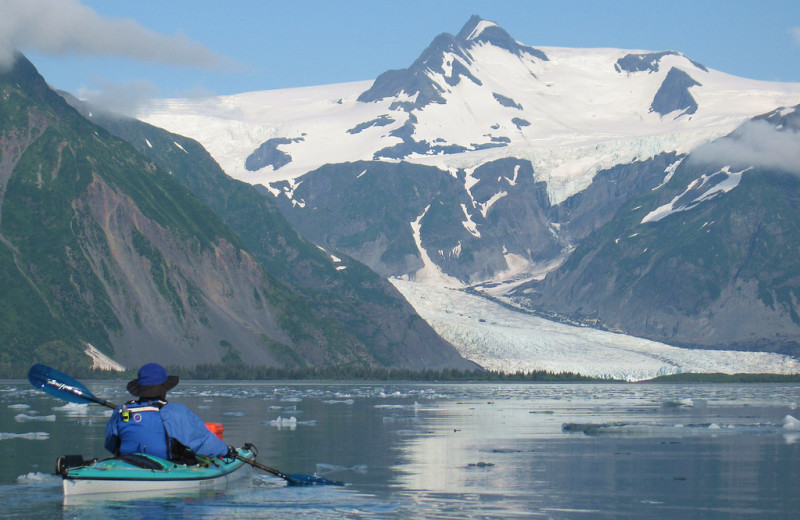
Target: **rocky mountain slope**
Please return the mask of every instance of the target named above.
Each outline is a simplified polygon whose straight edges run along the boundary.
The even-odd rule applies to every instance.
[[[224,183],[224,176],[197,144],[162,132],[150,133],[145,146],[162,145],[163,157],[150,159],[129,144],[86,119],[49,88],[30,62],[20,55],[12,69],[0,72],[0,283],[4,291],[0,301],[0,369],[7,374],[20,374],[34,361],[77,367],[89,365],[83,351],[86,342],[128,367],[154,359],[166,364],[241,363],[291,367],[330,365],[408,367],[471,366],[421,320],[395,290],[358,262],[329,255],[299,238],[272,207],[249,186],[226,185],[226,199],[216,201],[217,206],[255,204],[243,215],[229,209],[225,217],[240,224],[238,234],[202,200],[175,180],[179,173],[204,168],[208,176],[195,182]],[[335,306],[340,304],[349,321],[343,321]],[[200,161],[183,157],[196,154]]]
[[[697,149],[680,164],[666,183],[656,189],[630,199],[611,220],[584,239],[563,265],[543,281],[521,286],[515,292],[524,303],[584,320],[593,319],[614,329],[675,344],[777,351],[800,356],[800,212],[800,106],[772,111],[745,124],[729,136]]]

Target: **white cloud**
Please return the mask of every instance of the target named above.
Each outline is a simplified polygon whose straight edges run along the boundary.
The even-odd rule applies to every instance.
[[[157,96],[158,90],[154,84],[144,80],[137,80],[121,83],[115,83],[102,80],[88,88],[82,88],[77,93],[77,97],[87,102],[91,107],[104,110],[123,115],[134,116],[139,106],[144,102]]]
[[[782,130],[763,120],[754,120],[746,123],[730,136],[718,140],[701,147],[692,152],[691,157],[693,161],[707,162],[717,165],[721,164],[742,167],[752,166],[777,169],[800,175],[800,132],[790,129]]]
[[[13,63],[15,49],[24,51],[30,50],[53,55],[80,54],[99,56],[116,56],[134,60],[202,68],[221,66],[224,59],[201,44],[193,41],[183,34],[169,36],[157,33],[143,27],[132,19],[104,18],[77,0],[0,0],[0,66],[8,66]]]

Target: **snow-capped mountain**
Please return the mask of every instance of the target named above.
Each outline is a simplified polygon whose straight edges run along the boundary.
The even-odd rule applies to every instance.
[[[563,212],[555,218],[532,215],[519,224],[534,231],[528,240],[518,240],[514,231],[496,228],[506,207],[541,198],[542,211],[565,207],[569,198],[592,187],[601,172],[630,164],[656,171],[647,190],[662,182],[667,168],[691,149],[729,133],[746,119],[800,101],[800,85],[747,80],[711,70],[679,53],[608,49],[533,48],[517,43],[497,25],[474,16],[457,35],[439,35],[410,68],[386,72],[373,81],[198,99],[166,100],[154,103],[138,115],[142,120],[200,141],[231,177],[265,186],[292,209],[290,219],[305,232],[320,228],[312,207],[325,206],[326,194],[297,186],[312,183],[309,173],[326,164],[345,167],[338,189],[363,199],[366,194],[356,185],[374,172],[380,176],[402,164],[432,167],[420,174],[435,184],[443,183],[456,208],[448,208],[451,219],[460,230],[451,230],[451,240],[433,239],[422,217],[435,198],[420,197],[411,213],[394,214],[402,229],[386,227],[381,243],[399,240],[403,258],[367,262],[381,274],[415,277],[425,260],[425,252],[415,246],[411,223],[419,220],[422,240],[436,248],[428,256],[435,267],[464,284],[538,270],[582,238],[583,230],[567,230]],[[361,259],[391,255],[392,247],[349,236],[348,230],[331,231],[328,235],[312,234],[314,241],[344,250]],[[477,249],[485,259],[469,262],[463,252]],[[376,221],[374,215],[362,214],[356,218]],[[369,225],[390,226],[384,219]],[[570,215],[570,221],[581,220],[581,215]]]
[[[780,106],[795,105],[800,98],[800,85],[742,79],[709,69],[678,53],[611,49],[531,48],[517,43],[496,24],[473,17],[457,36],[441,34],[408,69],[388,71],[372,82],[359,82],[208,98],[163,100],[144,108],[138,118],[200,140],[229,175],[256,185],[296,178],[323,165],[370,160],[397,160],[434,166],[454,174],[506,156],[529,160],[536,171],[536,179],[547,183],[550,202],[556,204],[589,185],[598,170],[651,157],[663,152],[686,152],[701,143],[729,133],[744,120]]]
[[[602,266],[569,276],[556,269],[577,249],[585,259],[587,243],[598,248],[621,237],[597,234],[635,200],[653,193],[653,202],[634,213],[641,223],[667,221],[666,215],[685,214],[694,206],[686,202],[708,178],[715,194],[728,193],[744,170],[720,163],[714,171],[694,170],[698,184],[676,188],[669,181],[684,177],[686,155],[702,145],[719,142],[751,118],[800,103],[800,84],[765,82],[735,77],[706,67],[676,51],[533,47],[517,42],[496,24],[473,16],[457,35],[440,34],[409,68],[388,71],[371,81],[197,99],[158,100],[142,110],[139,119],[200,141],[230,176],[257,185],[274,197],[291,223],[304,235],[324,247],[345,252],[383,275],[453,287],[478,285],[500,297],[519,285],[514,298],[541,311],[562,313],[606,327],[688,345],[724,346],[731,338],[720,333],[723,325],[694,305],[717,310],[725,306],[713,289],[705,300],[677,312],[675,302],[644,295],[650,306],[622,291],[600,291],[583,306],[576,295],[588,293],[607,272]],[[632,325],[652,322],[653,315],[638,315],[632,323],[623,317],[631,309],[614,299],[626,297],[640,304],[636,309],[671,316],[656,327]],[[764,283],[756,294],[782,303],[800,300]],[[768,326],[737,343],[742,347],[767,344]],[[679,338],[663,331],[691,319],[698,326]],[[661,234],[649,251],[665,248],[671,236]],[[684,280],[666,274],[663,283],[679,288]],[[528,280],[540,280],[549,273],[543,289]],[[765,202],[755,196],[746,203],[757,206]]]

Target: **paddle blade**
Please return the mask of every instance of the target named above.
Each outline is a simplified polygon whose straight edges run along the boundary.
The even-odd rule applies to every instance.
[[[285,474],[278,470],[262,464],[249,458],[236,455],[237,459],[250,465],[273,474],[287,481],[288,485],[306,486],[307,485],[332,485],[345,486],[343,482],[332,481],[324,478],[301,474]],[[252,451],[252,445],[246,445]]]
[[[33,386],[52,396],[74,403],[86,404],[95,403],[104,404],[104,401],[94,396],[82,383],[59,371],[41,364],[36,364],[29,369],[28,378]]]

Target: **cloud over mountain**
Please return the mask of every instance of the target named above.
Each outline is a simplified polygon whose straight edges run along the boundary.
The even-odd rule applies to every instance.
[[[692,160],[696,161],[746,167],[750,166],[772,168],[800,175],[800,132],[792,129],[780,129],[763,120],[753,120],[745,124],[727,138],[717,140],[699,148],[692,153]]]
[[[95,85],[77,90],[77,94],[79,98],[87,102],[92,107],[127,116],[134,114],[139,106],[144,102],[158,95],[158,90],[154,84],[144,80],[137,80],[120,83],[100,80]]]
[[[199,43],[192,41],[184,33],[171,36],[160,34],[143,27],[132,19],[106,18],[76,0],[4,0],[0,27],[0,66],[8,66],[13,63],[15,50],[28,50],[57,55],[80,54],[99,56],[117,56],[139,61],[153,62],[192,67],[206,68],[222,66],[225,59]]]

